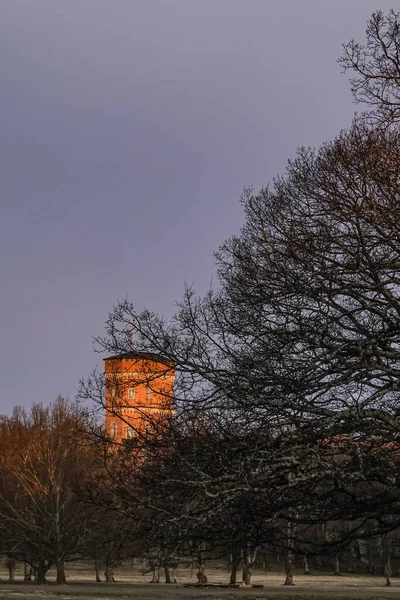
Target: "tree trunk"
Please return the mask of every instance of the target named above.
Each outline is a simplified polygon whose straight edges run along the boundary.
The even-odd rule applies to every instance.
[[[304,555],[303,558],[303,571],[305,575],[309,575],[309,570],[308,559],[306,555]]]
[[[391,547],[390,540],[388,540],[385,545],[386,546],[385,551],[385,562],[384,566],[385,576],[386,581],[385,586],[388,587],[391,585],[392,568],[391,561]]]
[[[159,583],[159,570],[157,567],[153,567],[152,571],[153,575],[152,574],[152,579],[151,583]]]
[[[199,584],[207,584],[208,580],[208,579],[205,573],[205,563],[202,559],[202,558],[201,554],[198,559],[198,567],[199,565],[198,571],[196,574],[198,581]]]
[[[24,563],[24,581],[32,581],[32,579],[33,571],[31,566],[30,565],[28,570],[28,565],[25,561]]]
[[[99,566],[98,559],[96,555],[95,560],[95,570],[96,582],[101,582]]]
[[[294,576],[294,555],[293,551],[294,539],[294,527],[293,523],[289,520],[287,524],[287,547],[285,561],[285,573],[286,577],[284,585],[291,586],[295,585],[293,580]]]
[[[341,575],[340,568],[340,564],[339,555],[337,552],[335,556],[334,567],[334,572],[333,574],[337,576]]]
[[[368,565],[367,570],[368,568],[368,573],[372,575],[375,575],[375,571],[374,554],[369,542],[368,547]]]
[[[390,585],[391,587],[391,559],[390,555],[388,555],[385,560],[385,575],[386,581],[385,586],[389,587]]]
[[[251,583],[251,577],[253,570],[251,564],[247,562],[247,560],[245,557],[243,564],[243,570],[242,579],[244,584],[246,585],[250,585]]]
[[[349,550],[349,565],[348,572],[353,573],[357,572],[356,571],[356,549],[354,544],[351,544]]]
[[[252,568],[250,565],[246,565],[243,570],[243,582],[245,585],[249,585],[251,584],[252,572]]]
[[[243,573],[242,580],[245,585],[250,585],[251,581],[253,568],[256,561],[257,555],[257,547],[252,552],[248,543],[246,550],[245,550],[243,554]]]
[[[34,567],[35,575],[35,583],[39,584],[43,584],[47,582],[46,578],[46,574],[50,566],[50,565],[46,566],[46,564],[45,560],[41,559],[38,561],[38,565]]]
[[[360,545],[358,541],[355,541],[353,545],[354,555],[357,561],[361,561],[362,558],[361,554],[361,550]],[[356,569],[356,564],[355,566],[355,571]]]
[[[110,565],[106,565],[106,568],[104,574],[106,583],[107,582],[113,582],[115,581],[114,577],[114,573],[112,568]]]
[[[167,562],[165,560],[164,564],[165,582],[166,584],[170,584],[172,583],[170,575],[169,566]]]
[[[243,582],[246,586],[251,584],[252,570],[252,565],[248,559],[247,557],[244,558],[243,569],[242,578]]]
[[[56,566],[56,570],[57,574],[56,577],[56,581],[57,585],[63,585],[67,583],[66,581],[65,570],[65,565],[63,560],[61,560],[57,562]]]
[[[266,574],[268,570],[268,563],[267,554],[265,550],[264,549],[263,556],[263,573]]]
[[[231,556],[230,555],[231,561],[231,566],[230,581],[230,585],[235,585],[237,582],[237,572],[238,564],[237,549],[233,548]]]
[[[8,558],[6,562],[6,565],[8,570],[9,576],[8,581],[10,582],[14,582],[15,580],[15,574],[16,560],[12,558]]]
[[[172,569],[172,577],[171,575],[173,583],[176,584],[177,582],[176,573],[177,567],[174,565]]]
[[[285,573],[286,577],[284,585],[293,586],[295,585],[293,581],[294,575],[293,553],[289,548],[286,554],[285,567]]]

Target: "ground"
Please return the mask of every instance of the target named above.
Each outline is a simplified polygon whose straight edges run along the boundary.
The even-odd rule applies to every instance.
[[[42,586],[23,583],[22,578],[23,574],[21,565],[16,572],[16,582],[12,584],[7,583],[7,573],[3,565],[0,569],[0,600],[98,600],[156,600],[267,600],[271,599],[284,600],[311,600],[322,599],[361,600],[400,599],[400,579],[394,578],[390,588],[384,587],[384,578],[361,575],[345,575],[337,577],[328,574],[296,575],[295,580],[297,586],[288,588],[282,585],[284,578],[283,573],[255,571],[252,582],[265,587],[239,589],[227,587],[216,587],[216,583],[227,584],[229,574],[223,569],[208,569],[207,573],[211,586],[201,588],[185,587],[184,583],[195,583],[196,579],[195,574],[189,569],[178,569],[175,574],[177,584],[150,584],[151,574],[142,575],[138,566],[115,569],[116,584],[94,583],[94,571],[83,564],[67,565],[68,584],[64,586],[56,586],[54,582],[54,572],[49,573],[49,583]]]

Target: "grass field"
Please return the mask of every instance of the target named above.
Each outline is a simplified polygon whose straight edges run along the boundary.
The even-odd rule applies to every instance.
[[[227,570],[214,568],[207,570],[210,587],[185,587],[184,583],[196,583],[196,575],[186,568],[178,569],[175,574],[177,584],[150,584],[151,574],[142,575],[138,566],[115,569],[116,584],[94,583],[94,571],[85,564],[67,565],[67,574],[68,584],[64,586],[56,586],[54,580],[54,572],[49,572],[48,577],[49,583],[42,586],[24,583],[22,565],[17,569],[15,583],[7,583],[7,571],[2,564],[0,570],[0,599],[5,600],[121,600],[129,599],[138,600],[202,600],[235,600],[241,598],[255,600],[274,598],[282,600],[331,599],[362,599],[375,600],[387,598],[400,599],[400,579],[393,578],[391,588],[384,587],[384,578],[358,575],[345,575],[338,577],[326,574],[304,575],[300,574],[295,577],[296,587],[283,587],[284,574],[276,572],[265,573],[256,570],[253,576],[253,583],[263,585],[263,588],[243,588],[215,587],[217,583],[226,584],[228,580]]]

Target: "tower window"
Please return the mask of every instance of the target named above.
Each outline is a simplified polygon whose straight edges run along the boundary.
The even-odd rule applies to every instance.
[[[112,439],[116,439],[117,435],[117,425],[114,421],[111,425],[110,430],[110,435]]]
[[[130,399],[134,399],[135,397],[135,388],[129,388],[128,393],[128,398]]]
[[[126,428],[126,437],[127,439],[131,439],[134,438],[135,434],[135,431],[133,427],[129,425],[127,425]]]
[[[151,400],[152,398],[152,390],[149,385],[148,387],[147,385],[146,394],[146,400]]]

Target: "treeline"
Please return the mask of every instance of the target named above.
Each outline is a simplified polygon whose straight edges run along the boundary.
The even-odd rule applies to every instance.
[[[78,502],[71,513],[71,523],[77,523],[77,533],[64,539],[76,538],[75,552],[111,561],[106,554],[112,547],[119,558],[148,554],[155,565],[168,567],[178,557],[196,557],[199,581],[204,581],[206,557],[229,557],[232,581],[238,578],[239,565],[247,582],[260,552],[285,555],[286,584],[292,584],[294,560],[334,561],[338,569],[343,556],[356,558],[372,571],[383,563],[389,585],[400,522],[400,130],[400,15],[375,13],[368,24],[366,44],[351,41],[344,46],[341,64],[353,73],[352,86],[356,101],[367,103],[368,112],[358,115],[351,127],[317,150],[302,148],[288,165],[285,174],[257,194],[248,189],[243,196],[245,221],[240,234],[227,240],[216,253],[219,286],[202,297],[187,289],[171,321],[147,311],[137,312],[129,301],[121,301],[109,314],[105,335],[96,341],[107,354],[118,355],[132,352],[131,332],[135,332],[135,351],[159,355],[177,370],[174,390],[175,416],[165,422],[144,411],[149,427],[138,427],[134,436],[118,445],[87,421],[85,439],[67,445],[65,460],[74,452],[81,453],[67,472],[71,476],[69,501],[57,500],[53,485],[43,493],[58,507],[49,536],[56,546],[61,543],[62,516],[69,502]],[[3,550],[17,554],[25,545],[24,556],[40,572],[42,561],[59,563],[70,556],[68,549],[44,555],[35,554],[35,536],[28,537],[14,503],[19,497],[28,522],[41,504],[25,495],[22,482],[12,492],[18,470],[11,458],[2,465],[1,489],[3,540],[12,540],[13,518],[18,535]],[[95,372],[81,387],[78,397],[122,416],[119,405],[107,405],[103,375]],[[21,427],[21,471],[39,464],[23,440],[24,427],[35,432],[34,413],[4,421],[5,430]],[[40,516],[38,530],[51,520]]]
[[[158,583],[161,569],[167,583],[173,582],[175,568],[192,566],[200,583],[207,583],[207,565],[217,563],[227,567],[229,583],[251,583],[254,568],[266,570],[286,567],[286,583],[293,583],[294,567],[300,572],[309,573],[319,569],[337,574],[348,572],[385,574],[388,582],[393,569],[395,576],[400,570],[400,529],[387,532],[376,520],[339,514],[329,520],[316,513],[312,486],[302,495],[294,481],[298,474],[300,455],[294,456],[290,472],[282,461],[287,459],[287,452],[276,432],[269,438],[265,427],[229,428],[226,419],[217,419],[196,410],[183,411],[167,421],[142,414],[148,426],[139,425],[135,436],[118,445],[76,405],[59,397],[51,406],[34,405],[30,411],[16,407],[11,417],[2,417],[0,424],[0,550],[9,570],[9,580],[13,581],[17,563],[25,563],[24,578],[44,584],[48,570],[55,566],[58,584],[66,583],[65,563],[83,559],[93,565],[93,578],[113,582],[115,569],[124,561],[140,560],[142,572]],[[341,465],[345,458],[342,446],[335,458]],[[259,456],[268,452],[268,471]],[[293,488],[288,492],[288,473],[293,473]]]
[[[103,573],[106,581],[113,581],[113,568],[125,558],[136,556],[148,546],[139,546],[144,529],[140,531],[127,520],[121,505],[115,506],[115,499],[98,492],[111,488],[106,483],[111,478],[107,471],[110,456],[116,454],[105,437],[102,427],[95,424],[78,405],[60,397],[47,407],[37,403],[29,410],[17,406],[10,417],[0,417],[0,553],[4,558],[9,570],[9,580],[13,581],[17,563],[25,563],[24,579],[44,584],[49,568],[55,567],[57,584],[66,583],[65,564],[74,560],[92,560],[97,581]]]
[[[15,408],[10,418],[2,417],[0,421],[0,552],[6,557],[11,579],[13,580],[16,561],[24,561],[28,567],[25,577],[43,584],[48,569],[55,564],[57,569],[57,583],[65,583],[64,562],[80,554],[91,556],[96,549],[96,539],[98,518],[92,509],[82,504],[77,493],[98,467],[97,459],[84,433],[86,424],[84,416],[78,412],[74,406],[60,397],[54,404],[48,407],[38,404],[28,411],[19,407]]]

